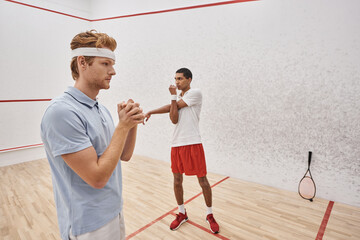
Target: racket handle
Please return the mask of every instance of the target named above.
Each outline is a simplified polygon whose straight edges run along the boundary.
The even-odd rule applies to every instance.
[[[308,165],[309,167],[311,163],[312,153],[313,152],[309,151],[308,160]]]

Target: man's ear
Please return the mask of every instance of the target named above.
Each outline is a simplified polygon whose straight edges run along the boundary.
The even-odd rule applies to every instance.
[[[81,69],[85,70],[86,68],[87,62],[86,64],[85,57],[83,56],[78,56],[77,58],[77,62],[79,69]]]

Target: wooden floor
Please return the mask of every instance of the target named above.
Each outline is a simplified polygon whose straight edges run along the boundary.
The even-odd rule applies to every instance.
[[[123,163],[124,205],[127,239],[145,240],[164,239],[170,240],[175,239],[203,240],[220,239],[252,240],[263,239],[299,240],[316,239],[322,222],[329,204],[329,200],[315,199],[312,203],[300,198],[297,193],[285,191],[224,176],[209,173],[208,178],[213,188],[213,207],[214,215],[220,225],[220,234],[214,235],[208,231],[208,226],[205,220],[205,204],[196,177],[184,177],[184,185],[186,205],[189,221],[181,226],[177,231],[170,231],[169,226],[177,210],[172,187],[172,175],[168,163],[139,156],[135,156],[129,163]],[[56,212],[53,197],[50,170],[46,159],[35,161],[0,168],[0,240],[45,240],[60,239],[57,224]],[[330,240],[351,240],[360,239],[360,209],[335,202],[325,231],[323,239]]]

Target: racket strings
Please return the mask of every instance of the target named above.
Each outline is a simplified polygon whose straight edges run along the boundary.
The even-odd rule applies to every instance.
[[[308,176],[306,176],[300,181],[299,186],[299,192],[300,196],[304,198],[304,199],[311,200],[315,197],[316,191],[316,187],[314,182],[312,178]]]

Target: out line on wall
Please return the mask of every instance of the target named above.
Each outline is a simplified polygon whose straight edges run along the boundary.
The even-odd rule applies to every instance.
[[[5,1],[25,6],[30,7],[49,12],[58,14],[83,20],[91,22],[109,20],[132,17],[148,15],[164,13],[177,11],[181,11],[195,9],[201,8],[218,6],[232,4],[247,2],[258,1],[260,0],[236,0],[219,2],[206,4],[197,5],[170,9],[154,11],[142,13],[131,14],[119,16],[105,18],[97,19],[89,19],[69,14],[37,6],[20,2],[19,1],[9,0],[5,0]]]
[[[88,21],[92,21],[89,19],[88,19],[72,15],[68,14],[53,10],[40,7],[33,5],[28,4],[16,1],[10,0],[5,0],[5,1],[18,4],[29,7],[35,8],[37,9],[46,11],[58,14],[67,16],[75,18],[82,20]]]
[[[165,13],[170,12],[187,10],[201,8],[218,6],[223,5],[234,4],[238,3],[254,1],[259,1],[257,0],[235,0],[231,1],[227,1],[214,3],[198,5],[191,6],[178,8],[162,10],[149,12],[133,14],[126,15],[113,17],[105,18],[90,20],[91,22],[100,21],[117,19],[124,18],[140,16],[156,14]]]
[[[45,101],[50,101],[53,99],[16,99],[14,100],[0,100],[0,103],[4,103],[15,102],[30,102]]]
[[[43,146],[43,143],[38,143],[40,144],[36,144],[21,146],[15,147],[3,149],[0,149],[0,153],[5,152],[13,151],[22,149],[26,149],[31,148]]]

